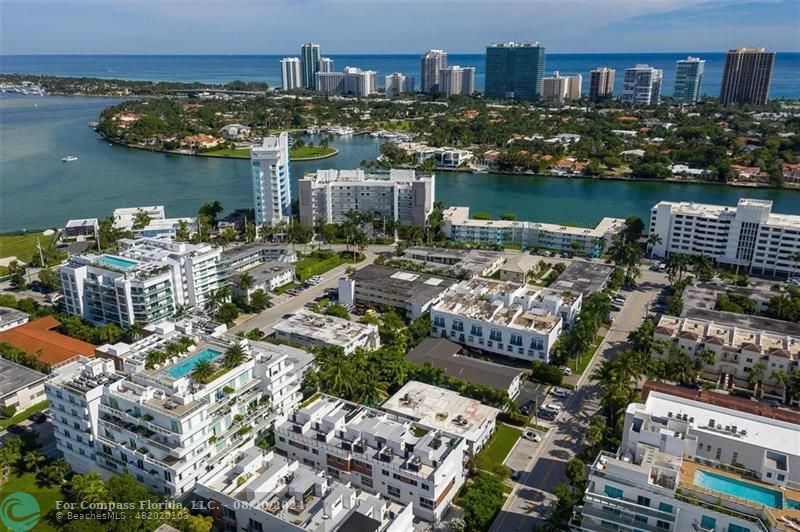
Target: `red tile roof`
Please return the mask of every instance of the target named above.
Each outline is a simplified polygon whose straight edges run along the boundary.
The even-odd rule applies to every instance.
[[[61,325],[59,321],[51,316],[46,316],[0,333],[0,342],[6,342],[33,355],[40,353],[40,359],[44,362],[52,365],[60,363],[77,355],[94,356],[95,346],[86,342],[62,334],[51,330]]]

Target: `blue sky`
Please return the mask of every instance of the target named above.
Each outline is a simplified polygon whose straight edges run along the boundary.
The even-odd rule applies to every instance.
[[[311,40],[321,43],[324,53],[415,53],[428,48],[445,48],[451,52],[481,52],[487,43],[498,40],[539,40],[550,52],[719,51],[741,46],[763,46],[776,51],[800,51],[800,0],[594,0],[440,1],[371,0],[351,1],[325,0],[79,0],[0,0],[0,54],[62,54],[243,53],[270,54],[295,53],[300,43]]]

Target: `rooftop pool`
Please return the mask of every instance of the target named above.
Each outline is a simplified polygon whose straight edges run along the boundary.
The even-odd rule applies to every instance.
[[[103,255],[97,259],[97,263],[98,262],[107,266],[113,267],[125,270],[132,268],[136,265],[135,261],[125,259],[108,255]]]
[[[701,487],[737,498],[752,501],[771,508],[783,509],[783,494],[779,491],[760,486],[754,483],[745,481],[699,469],[695,473],[694,483]]]
[[[210,348],[206,348],[188,358],[165,370],[165,373],[170,377],[177,379],[185,376],[191,373],[197,363],[203,361],[211,361],[220,356],[223,352]]]

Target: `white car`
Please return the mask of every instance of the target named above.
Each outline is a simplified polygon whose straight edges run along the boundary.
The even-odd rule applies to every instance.
[[[555,403],[549,403],[541,407],[545,410],[547,410],[556,413],[560,412],[562,407],[559,404]]]
[[[561,366],[559,369],[561,370],[563,374],[567,376],[571,376],[572,374],[572,370],[569,368],[565,366]]]
[[[567,398],[569,395],[567,391],[563,389],[559,388],[555,388],[550,391],[551,395],[558,398]]]
[[[541,442],[541,436],[532,430],[529,429],[524,432],[522,436],[524,438],[537,443]]]

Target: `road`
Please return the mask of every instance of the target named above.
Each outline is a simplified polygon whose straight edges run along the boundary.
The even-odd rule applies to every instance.
[[[534,525],[541,523],[549,514],[556,499],[552,492],[558,484],[567,482],[565,472],[567,462],[583,450],[583,436],[590,420],[599,410],[598,386],[588,378],[602,360],[613,357],[614,353],[626,345],[628,334],[642,323],[650,305],[661,289],[667,285],[666,275],[645,270],[636,290],[625,293],[627,300],[621,311],[614,316],[612,327],[579,380],[574,392],[564,403],[564,409],[532,454],[527,455],[528,461],[518,481],[514,483],[512,490],[503,508],[491,527],[490,532],[530,531]],[[511,453],[529,452],[530,444],[518,445]],[[517,463],[519,457],[508,457]]]

